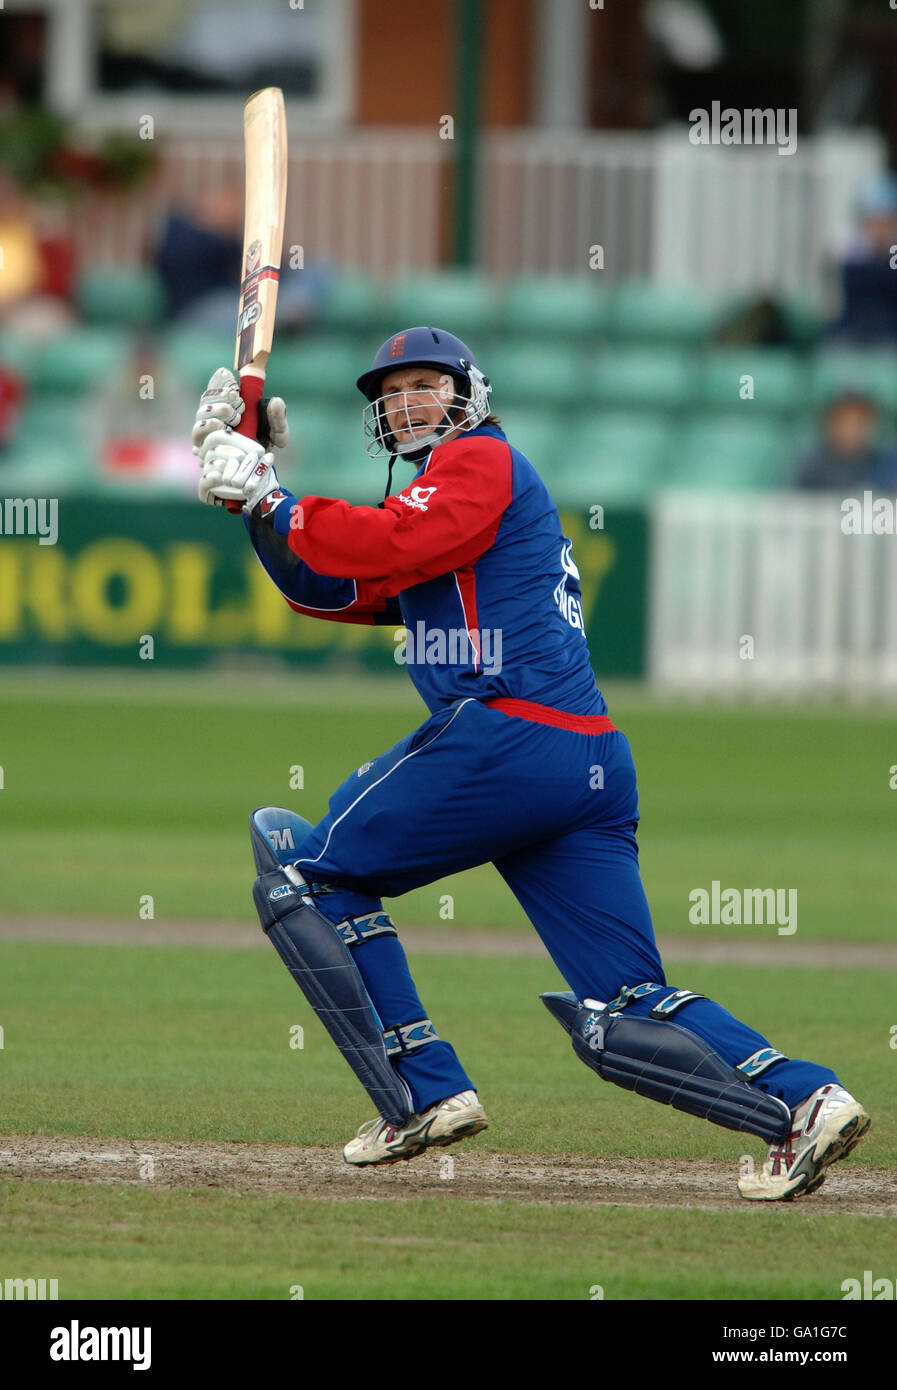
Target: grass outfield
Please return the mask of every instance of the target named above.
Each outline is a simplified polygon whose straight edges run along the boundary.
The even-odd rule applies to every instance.
[[[871,1217],[814,1212],[810,1205],[725,1212],[477,1203],[454,1198],[352,1203],[202,1190],[160,1191],[145,1187],[86,1187],[76,1182],[0,1182],[5,1269],[52,1271],[64,1299],[287,1299],[301,1296],[307,1300],[590,1299],[630,1299],[839,1300],[842,1281],[870,1268],[894,1274],[892,1223]]]
[[[200,674],[177,678],[148,668],[131,675],[6,674],[0,687],[2,880],[0,912],[100,915],[137,921],[140,896],[153,895],[156,918],[254,919],[249,896],[252,874],[246,819],[251,807],[267,802],[288,805],[315,821],[324,812],[330,791],[361,762],[382,751],[421,721],[426,712],[404,680],[352,675],[325,680],[300,673],[276,680]],[[897,760],[893,713],[887,710],[664,705],[626,687],[608,694],[612,716],[630,737],[639,774],[642,817],[640,840],[644,878],[658,931],[693,938],[707,929],[688,924],[689,892],[719,879],[723,886],[795,888],[799,906],[797,939],[893,940],[893,854],[897,793],[889,789],[889,769]],[[406,895],[394,908],[400,924],[439,922],[442,895],[454,895],[454,928],[522,926],[524,914],[490,865]],[[777,938],[774,927],[724,927],[735,939]],[[290,791],[290,766],[304,767],[304,790]]]
[[[329,1200],[297,1193],[228,1192],[211,1188],[39,1181],[0,1181],[0,1239],[6,1268],[53,1274],[65,1298],[285,1298],[300,1284],[306,1298],[587,1298],[601,1284],[605,1298],[838,1299],[842,1280],[868,1269],[891,1275],[894,1249],[893,1219],[801,1206],[716,1211],[467,1200],[461,1180],[425,1199]],[[0,947],[0,1013],[5,1027],[0,1148],[5,1134],[121,1136],[139,1140],[271,1140],[337,1148],[371,1108],[272,951],[5,944]],[[424,955],[411,963],[440,1030],[454,1042],[482,1092],[492,1127],[454,1154],[486,1153],[612,1157],[725,1162],[735,1177],[741,1153],[763,1156],[763,1142],[706,1124],[603,1083],[574,1058],[566,1038],[535,997],[558,982],[550,962]],[[887,1031],[893,1015],[894,975],[694,965],[683,969],[690,985],[719,998],[790,1052],[833,1064],[874,1114],[873,1130],[844,1172],[897,1166],[897,1121],[890,1106],[895,1062]],[[305,1027],[304,1048],[289,1048],[290,1026]]]

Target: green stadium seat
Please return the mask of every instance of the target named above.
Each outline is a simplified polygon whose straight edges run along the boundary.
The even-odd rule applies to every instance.
[[[88,324],[133,327],[152,327],[161,320],[164,309],[164,295],[161,283],[156,272],[148,268],[88,270],[82,275],[77,290],[77,298],[82,315]]]
[[[494,330],[498,315],[497,293],[494,279],[477,271],[449,270],[437,273],[410,275],[395,283],[387,296],[388,321],[395,326],[394,331],[413,326],[424,325],[443,329],[463,339],[480,358],[482,335]]]
[[[598,287],[594,273],[575,276],[526,276],[516,279],[511,285],[506,297],[503,316],[505,330],[525,338],[561,337],[570,340],[596,337],[606,330],[610,301],[607,291]]]
[[[329,287],[322,309],[322,321],[325,328],[363,333],[376,333],[381,340],[389,332],[386,326],[387,312],[384,294],[379,285],[372,277],[346,272],[336,277]]]
[[[71,427],[64,434],[59,432],[37,435],[31,431],[21,430],[2,458],[3,467],[14,462],[20,479],[19,490],[34,496],[49,496],[94,488],[96,476],[96,462],[91,458],[87,444]]]
[[[12,332],[4,326],[0,326],[0,362],[29,382],[36,364],[44,350],[43,344],[28,337]]]
[[[658,348],[605,349],[594,359],[585,386],[590,403],[608,408],[619,408],[673,411],[688,405],[695,391],[696,365],[692,357],[685,352]]]
[[[29,396],[18,427],[17,438],[54,439],[79,438],[86,426],[85,416],[89,408],[89,402],[85,399],[80,399],[67,392],[43,392]]]
[[[330,334],[316,334],[291,342],[276,343],[272,354],[267,388],[271,393],[283,395],[288,403],[294,398],[332,399],[347,402],[357,400],[361,409],[363,400],[355,385],[356,377],[370,365],[371,354],[352,340]]]
[[[697,286],[667,286],[641,281],[622,282],[612,291],[608,323],[609,335],[618,341],[637,343],[659,343],[683,345],[697,344],[707,339],[716,317],[716,309]]]
[[[738,421],[727,415],[722,417],[698,417],[687,425],[672,443],[670,484],[675,487],[725,491],[784,486],[790,482],[794,466],[793,429],[768,418]]]
[[[589,355],[566,343],[547,343],[504,346],[493,351],[484,365],[494,389],[492,399],[499,414],[505,407],[505,402],[518,401],[531,406],[535,399],[547,409],[568,407],[578,402],[588,390]]]
[[[800,300],[786,300],[783,306],[784,319],[791,341],[799,348],[813,347],[818,341],[828,319],[827,315],[815,306]]]
[[[206,330],[188,329],[175,329],[167,336],[165,350],[166,359],[177,381],[186,392],[200,394],[214,371],[221,366],[233,367],[234,340]]]
[[[819,354],[812,365],[811,399],[817,408],[822,408],[833,395],[849,390],[857,390],[869,395],[884,409],[892,412],[897,411],[897,351],[885,350],[834,350]]]
[[[805,365],[797,355],[786,349],[770,348],[727,348],[709,349],[697,362],[696,379],[696,401],[708,409],[720,411],[725,409],[751,418],[754,413],[798,411],[804,407],[808,385]],[[742,378],[747,375],[753,378],[753,399],[741,399]]]
[[[552,461],[562,449],[567,428],[565,417],[555,412],[515,404],[501,415],[503,429],[506,433],[510,444],[519,449],[533,464],[540,473],[550,467]]]
[[[660,415],[587,412],[574,425],[552,476],[546,479],[566,504],[587,505],[591,503],[645,501],[662,481],[670,446],[670,427],[667,417]]]
[[[289,460],[284,469],[284,482],[294,493],[298,487],[306,491],[318,489],[323,484],[330,485],[329,480],[339,469],[365,457],[362,435],[361,409],[356,410],[309,403],[290,410],[291,443],[288,448]],[[372,476],[377,477],[377,460],[371,460]],[[385,480],[385,461],[382,473]]]
[[[92,328],[75,328],[62,333],[46,345],[33,362],[30,375],[32,387],[37,391],[45,389],[49,391],[80,393],[100,384],[119,371],[128,357],[131,335],[120,330]]]

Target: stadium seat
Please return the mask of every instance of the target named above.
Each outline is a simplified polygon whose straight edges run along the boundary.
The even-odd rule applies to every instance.
[[[130,334],[106,328],[76,328],[60,334],[45,346],[33,362],[30,375],[31,386],[36,390],[80,393],[103,382],[117,371],[127,359],[131,338]]]
[[[698,417],[685,426],[678,437],[671,442],[671,467],[667,482],[674,487],[725,491],[784,486],[790,482],[794,470],[793,429],[768,418],[739,421],[726,415],[721,417]]]
[[[505,331],[523,338],[564,338],[570,340],[596,337],[606,328],[610,301],[607,292],[598,288],[596,275],[525,277],[515,279],[508,292],[502,314]]]
[[[569,434],[549,484],[565,503],[637,502],[646,500],[663,478],[670,439],[670,428],[667,418],[661,415],[638,415],[598,412],[588,412],[582,415]]]
[[[371,353],[352,340],[330,334],[309,335],[294,342],[277,343],[270,362],[269,388],[271,393],[283,395],[289,402],[294,398],[336,399],[347,403],[357,399],[360,408],[364,403],[355,385],[356,377],[370,365]]]
[[[20,428],[15,440],[2,455],[0,467],[14,462],[22,480],[21,487],[32,495],[53,495],[82,490],[93,490],[96,484],[96,465],[90,454],[85,434],[71,428],[71,415],[66,433],[57,430],[52,433],[37,434],[33,428]]]
[[[30,382],[36,364],[44,349],[43,344],[31,338],[12,332],[4,326],[0,326],[0,362],[4,363],[11,371]]]
[[[159,277],[151,268],[87,270],[81,277],[77,291],[77,299],[84,319],[88,324],[134,327],[152,327],[161,319],[164,308],[164,295]]]
[[[328,290],[322,309],[322,322],[325,328],[375,334],[381,340],[388,332],[386,306],[383,293],[376,281],[368,276],[345,272],[335,277]]]
[[[600,404],[607,408],[619,408],[673,411],[688,405],[695,391],[696,364],[685,352],[658,348],[605,349],[594,358],[585,385],[591,404]]]
[[[439,273],[409,275],[395,283],[387,297],[388,320],[395,325],[395,330],[420,325],[439,327],[463,339],[480,358],[483,335],[492,331],[497,317],[497,295],[494,279],[480,272],[452,270]]]
[[[516,401],[532,406],[534,399],[549,409],[570,406],[579,401],[588,389],[588,375],[589,355],[566,343],[546,343],[542,342],[507,346],[493,350],[484,366],[494,387],[493,401],[500,414],[507,404]]]
[[[793,299],[785,301],[782,307],[786,326],[792,342],[799,348],[811,348],[818,342],[826,323],[827,316],[819,309],[806,301]]]
[[[726,348],[708,350],[697,362],[696,377],[696,401],[708,409],[720,411],[725,409],[750,417],[755,413],[797,411],[804,407],[807,389],[806,369],[801,359],[787,349],[763,348]],[[753,378],[753,399],[741,399],[742,378],[747,375]]]
[[[165,355],[169,365],[180,385],[189,393],[201,393],[214,370],[221,366],[233,366],[234,341],[207,330],[187,329],[172,330],[166,340]]]
[[[18,427],[17,440],[26,438],[67,439],[74,435],[80,438],[84,434],[87,422],[84,418],[89,402],[68,392],[43,392],[29,396]]]
[[[306,491],[316,489],[341,467],[365,458],[361,424],[361,410],[327,406],[322,404],[301,405],[290,411],[291,443],[288,449],[289,461],[284,468],[284,482],[294,493],[299,487]],[[377,475],[378,465],[377,460],[369,460],[373,476]],[[385,480],[385,461],[382,467]]]
[[[555,412],[515,404],[501,415],[503,429],[507,435],[510,444],[520,450],[533,464],[540,473],[550,468],[553,460],[562,452],[568,427],[565,417]]]
[[[847,390],[856,390],[869,395],[884,409],[892,412],[897,411],[897,350],[857,350],[828,351],[819,354],[813,363],[811,397],[814,404],[820,409],[834,395]]]
[[[689,345],[699,343],[707,337],[716,318],[716,311],[697,286],[666,286],[640,281],[620,283],[612,292],[608,321],[608,330],[612,338],[622,342]]]

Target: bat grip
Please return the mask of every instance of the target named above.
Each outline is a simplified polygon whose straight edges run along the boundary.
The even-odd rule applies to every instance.
[[[264,375],[255,373],[243,372],[240,377],[240,391],[241,397],[245,404],[245,410],[236,431],[246,436],[256,440],[258,427],[258,407],[262,396],[264,385]]]
[[[256,440],[258,427],[258,408],[264,388],[264,375],[245,372],[240,375],[240,393],[245,405],[244,414],[235,432]],[[243,512],[240,502],[226,502],[227,510],[233,513]]]

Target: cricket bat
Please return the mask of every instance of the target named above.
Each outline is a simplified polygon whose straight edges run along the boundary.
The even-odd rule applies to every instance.
[[[283,90],[271,86],[249,96],[244,108],[245,176],[244,242],[236,337],[235,365],[245,410],[237,432],[255,439],[258,425],[258,405],[262,396],[269,355],[272,347],[277,294],[283,246],[287,175],[287,139]]]

